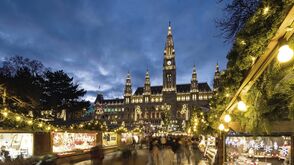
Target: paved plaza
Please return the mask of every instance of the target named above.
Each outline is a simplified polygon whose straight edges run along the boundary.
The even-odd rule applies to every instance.
[[[104,159],[103,161],[103,165],[150,165],[148,164],[152,165],[148,162],[149,153],[147,149],[138,149],[140,150],[133,151],[131,156],[128,158],[122,158],[121,155],[121,151],[118,151],[111,153],[106,154]],[[186,160],[185,156],[181,164],[182,165],[195,165],[195,161],[193,156],[192,155],[192,160],[190,164],[189,164],[187,158]],[[87,161],[80,162],[75,164],[76,165],[91,165],[93,164],[91,160],[87,160]],[[207,162],[203,160],[197,165],[204,165],[208,164]],[[175,156],[173,161],[175,165],[177,164],[176,157],[177,156]]]

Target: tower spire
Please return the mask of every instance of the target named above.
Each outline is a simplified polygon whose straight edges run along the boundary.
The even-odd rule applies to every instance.
[[[147,68],[145,76],[144,90],[144,94],[147,95],[147,94],[151,94],[151,90],[150,85],[151,84],[150,81],[149,71],[148,68]]]
[[[197,77],[196,68],[195,64],[193,65],[192,78],[192,82],[193,80],[197,81]]]
[[[171,22],[169,20],[168,31],[168,35],[172,35]]]
[[[126,78],[125,91],[124,90],[125,96],[129,96],[132,95],[132,89],[131,76],[129,70]]]
[[[217,62],[214,76],[213,87],[214,89],[212,90],[217,91],[218,87],[219,87],[220,77],[220,72],[218,62]]]
[[[217,61],[216,66],[216,71],[214,72],[219,72],[219,66]]]
[[[198,90],[198,83],[197,78],[196,67],[194,63],[192,74],[191,85],[191,90],[190,88],[191,92],[197,92]]]
[[[172,29],[171,24],[169,21],[168,31],[165,47],[165,51],[167,55],[172,55],[170,54],[174,53],[174,44],[172,34]]]

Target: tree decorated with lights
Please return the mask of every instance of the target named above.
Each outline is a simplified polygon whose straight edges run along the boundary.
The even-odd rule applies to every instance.
[[[186,128],[186,132],[191,133],[195,135],[197,135],[211,133],[211,128],[210,130],[209,124],[207,120],[207,116],[200,107],[194,107],[192,111],[191,110],[191,115],[190,120],[188,120]]]
[[[220,86],[217,93],[212,100],[211,105],[212,109],[209,118],[215,129],[220,124],[220,118],[232,98],[251,69],[256,63],[260,57],[266,50],[268,45],[276,34],[278,29],[293,6],[294,0],[279,1],[271,0],[260,1],[254,5],[247,13],[245,8],[243,9],[235,3],[244,3],[246,2],[233,0],[228,7],[231,17],[238,17],[238,12],[245,14],[246,21],[239,20],[238,28],[230,28],[233,26],[223,24],[222,28],[235,43],[227,56],[228,61],[227,65],[227,69],[222,72],[220,82]],[[232,120],[240,123],[242,128],[249,132],[270,132],[270,122],[278,120],[294,120],[294,96],[293,51],[290,50],[294,48],[294,38],[292,34],[285,43],[283,38],[278,41],[280,45],[276,56],[252,86],[248,92],[242,93],[242,97],[237,98],[239,103],[235,107],[241,111],[229,114]],[[290,25],[285,31],[293,31],[293,25]],[[225,122],[222,117],[221,122]],[[252,1],[248,1],[250,4]]]

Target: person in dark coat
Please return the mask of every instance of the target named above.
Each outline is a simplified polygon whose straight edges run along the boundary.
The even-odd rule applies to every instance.
[[[96,147],[92,147],[90,151],[91,157],[91,158],[93,165],[102,165],[102,162],[104,158],[104,153],[101,146],[94,146]]]

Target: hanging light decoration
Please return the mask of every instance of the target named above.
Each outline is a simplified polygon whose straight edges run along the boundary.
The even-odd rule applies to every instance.
[[[49,126],[45,129],[48,131],[50,131],[51,127]]]
[[[247,105],[245,104],[246,103],[241,100],[239,100],[237,104],[237,106],[238,110],[243,111],[243,112],[247,110]]]
[[[227,123],[229,123],[231,120],[231,116],[228,114],[227,113],[224,117],[224,121]]]
[[[21,119],[21,117],[20,116],[16,116],[15,120],[16,118],[16,121],[20,121]]]
[[[277,57],[279,62],[284,63],[290,61],[293,57],[293,51],[289,46],[288,44],[286,44],[282,45],[279,49],[278,55]]]
[[[8,112],[5,111],[1,114],[6,118],[8,116]]]
[[[224,124],[221,123],[218,128],[221,132],[222,131],[225,129]]]
[[[270,9],[269,6],[265,6],[267,7],[264,7],[263,11],[263,15],[267,15]]]
[[[42,128],[44,126],[42,125],[44,124],[40,123],[39,122],[38,127]]]
[[[33,123],[33,121],[32,120],[28,120],[27,123],[28,125],[32,125]]]

